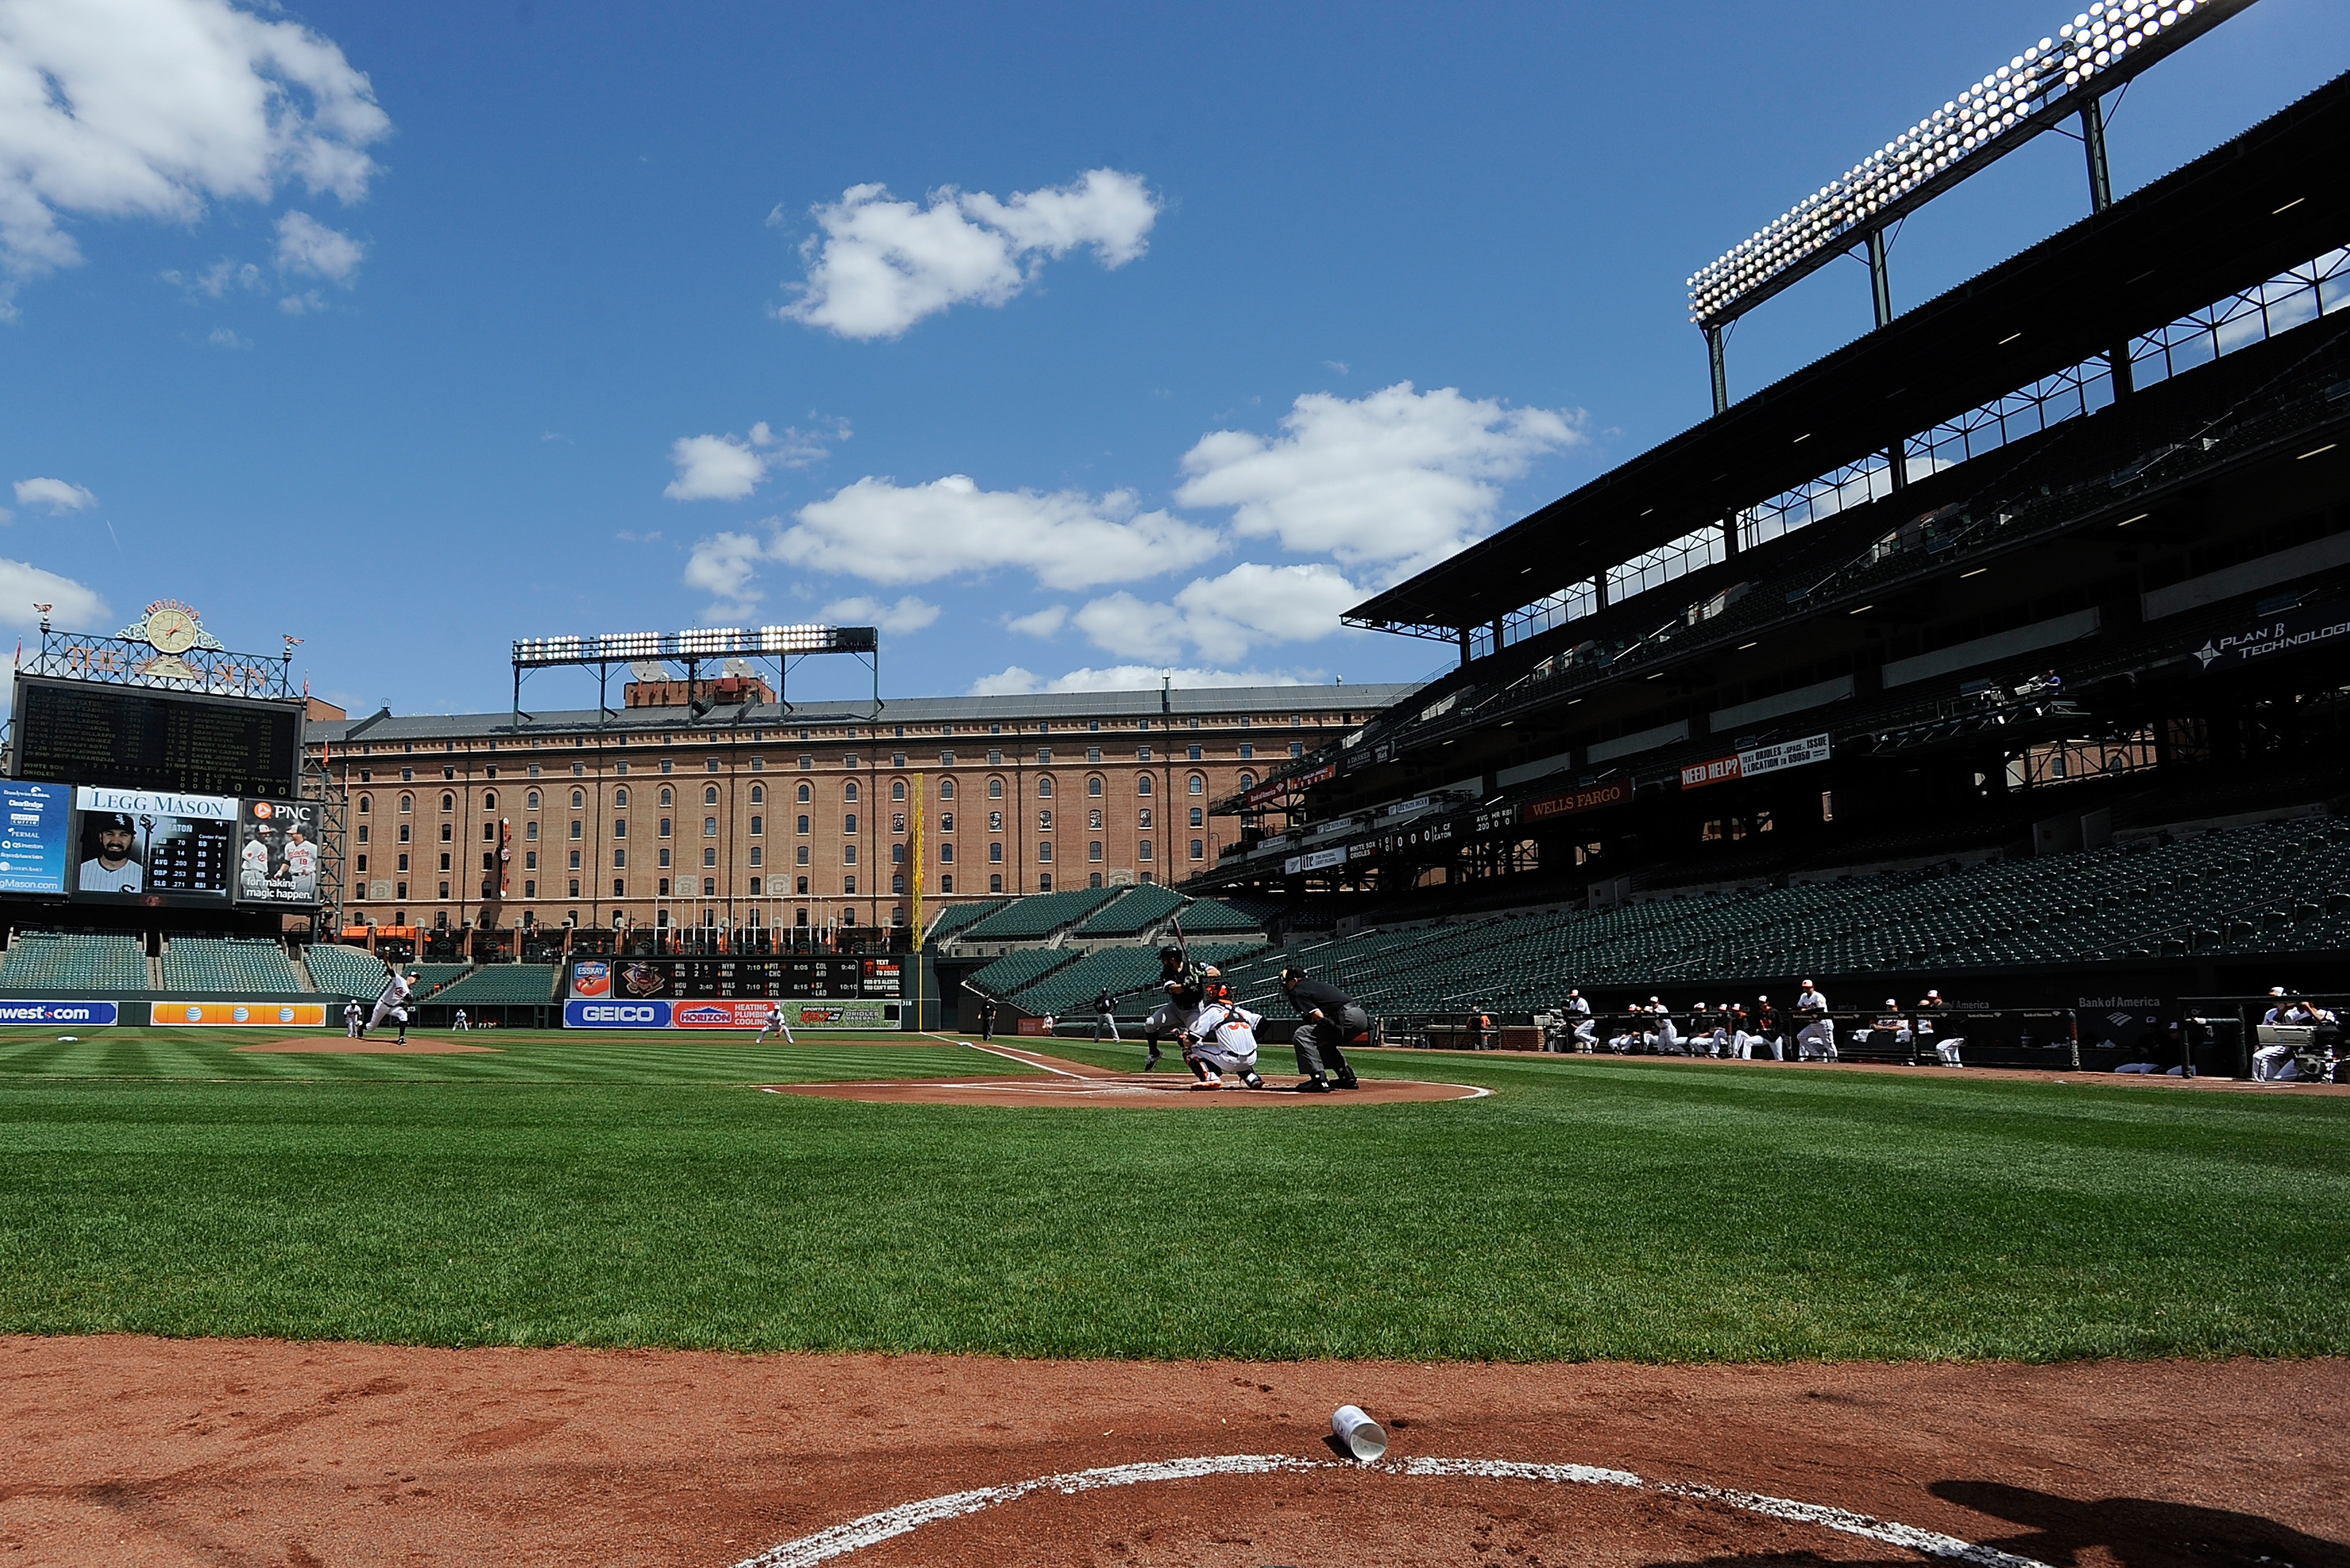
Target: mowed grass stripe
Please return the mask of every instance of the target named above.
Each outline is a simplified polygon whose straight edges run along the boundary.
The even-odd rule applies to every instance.
[[[698,1084],[262,1083],[15,1081],[0,1100],[0,1330],[277,1334],[422,1343],[578,1343],[1047,1355],[1718,1359],[2345,1354],[2350,1342],[2350,1105],[2343,1101],[1903,1075],[1366,1054],[1364,1069],[1489,1084],[1495,1098],[1451,1105],[1141,1112],[856,1106]]]
[[[812,1082],[973,1075],[1015,1076],[1036,1070],[949,1043],[892,1035],[880,1044],[804,1034],[796,1045],[751,1044],[747,1034],[712,1038],[675,1033],[621,1034],[481,1030],[469,1036],[414,1033],[411,1040],[455,1041],[494,1047],[490,1052],[407,1055],[240,1052],[236,1046],[289,1039],[285,1030],[131,1030],[97,1032],[63,1044],[52,1033],[0,1039],[0,1078],[51,1078],[587,1084]]]

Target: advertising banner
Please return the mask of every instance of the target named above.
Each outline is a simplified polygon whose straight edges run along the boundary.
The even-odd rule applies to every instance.
[[[1537,820],[1606,807],[1628,802],[1632,797],[1633,790],[1629,780],[1617,780],[1601,785],[1531,802],[1524,808],[1523,816],[1529,820]]]
[[[664,1029],[671,1027],[671,1002],[664,1001],[606,1002],[574,1000],[566,1002],[564,1022],[567,1028]]]
[[[1825,762],[1830,758],[1830,736],[1825,732],[1817,735],[1742,752],[1740,757],[1743,776],[1749,777],[1793,767]]]
[[[276,1002],[273,1001],[186,1002],[159,1001],[152,1005],[151,1021],[157,1026],[225,1026],[283,1025],[299,1027],[324,1027],[328,1020],[325,1003]]]
[[[72,792],[65,785],[0,780],[0,892],[58,895],[66,894]]]
[[[317,902],[320,805],[311,801],[247,800],[242,803],[239,820],[239,851],[236,898],[240,903],[314,907]]]
[[[84,785],[74,789],[74,805],[79,819],[73,894],[78,898],[115,901],[226,902],[230,895],[232,848],[239,813],[235,798]]]
[[[1303,856],[1287,857],[1284,863],[1284,873],[1288,876],[1343,866],[1347,858],[1346,849],[1340,848],[1316,851]]]
[[[899,1003],[875,999],[830,1001],[743,999],[673,1002],[662,999],[593,1001],[574,998],[564,1004],[565,1027],[599,1029],[758,1030],[764,1023],[768,1008],[779,1004],[792,1029],[884,1031],[898,1029]]]
[[[1243,794],[1241,803],[1243,809],[1257,809],[1315,784],[1333,779],[1337,776],[1336,763],[1326,763],[1307,772],[1260,784]]]
[[[2293,610],[2223,636],[2208,639],[2195,653],[2201,672],[2238,669],[2275,655],[2303,650],[2324,644],[2344,645],[2336,639],[2350,638],[2350,602],[2337,601],[2324,606]]]
[[[1689,789],[1736,779],[1742,776],[1742,757],[1737,753],[1684,766],[1680,771],[1680,788]]]
[[[0,1001],[0,1025],[52,1025],[68,1024],[84,1027],[105,1027],[120,1023],[120,1006],[112,1001],[86,1002]]]

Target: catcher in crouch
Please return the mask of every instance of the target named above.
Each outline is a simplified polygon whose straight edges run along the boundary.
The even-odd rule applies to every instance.
[[[1220,981],[1208,981],[1201,1003],[1186,1028],[1178,1033],[1186,1064],[1198,1081],[1194,1087],[1205,1089],[1222,1088],[1223,1073],[1237,1073],[1247,1088],[1261,1088],[1264,1081],[1256,1070],[1258,1048],[1254,1030],[1263,1018],[1244,1009],[1232,999],[1229,989]]]

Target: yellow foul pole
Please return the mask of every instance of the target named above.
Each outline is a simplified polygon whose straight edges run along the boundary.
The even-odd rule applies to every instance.
[[[910,922],[912,932],[912,961],[910,966],[915,994],[917,1032],[926,1028],[921,957],[924,940],[924,805],[927,774],[918,771],[913,777],[910,843]]]

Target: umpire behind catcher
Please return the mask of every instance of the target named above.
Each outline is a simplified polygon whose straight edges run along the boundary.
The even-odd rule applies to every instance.
[[[1334,986],[1310,978],[1305,969],[1291,966],[1281,972],[1280,983],[1301,1020],[1294,1037],[1297,1066],[1305,1080],[1294,1086],[1298,1093],[1329,1093],[1331,1075],[1335,1075],[1336,1087],[1350,1090],[1360,1087],[1356,1075],[1343,1054],[1342,1043],[1369,1030],[1369,1020],[1365,1010]]]

